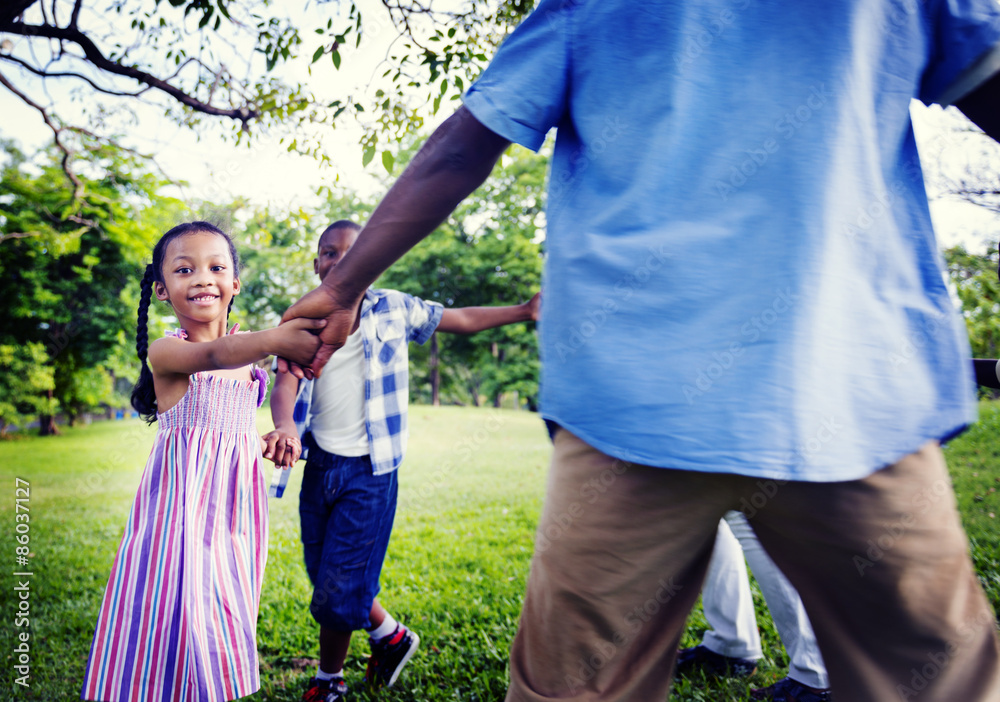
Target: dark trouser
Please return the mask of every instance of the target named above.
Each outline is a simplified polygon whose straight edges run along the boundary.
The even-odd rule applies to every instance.
[[[337,631],[353,631],[369,627],[369,616],[372,604],[379,591],[379,579],[391,533],[396,507],[398,486],[396,472],[373,476],[370,457],[345,457],[326,453],[312,442],[303,476],[299,507],[306,568],[314,589],[309,611],[321,626]]]

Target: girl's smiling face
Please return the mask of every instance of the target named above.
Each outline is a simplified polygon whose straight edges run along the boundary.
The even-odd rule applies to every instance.
[[[182,326],[190,331],[189,327],[213,323],[221,319],[224,328],[230,302],[240,289],[240,282],[234,275],[234,265],[226,239],[212,232],[195,232],[178,237],[169,243],[164,254],[162,268],[163,283],[154,282],[154,291],[158,299],[170,302]]]

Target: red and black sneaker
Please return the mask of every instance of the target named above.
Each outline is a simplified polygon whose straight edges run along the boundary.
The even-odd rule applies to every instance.
[[[403,668],[415,652],[419,644],[419,636],[400,624],[393,633],[371,644],[372,653],[368,661],[365,677],[366,682],[376,688],[383,687],[389,688],[394,684]]]
[[[314,677],[310,681],[307,689],[301,698],[302,702],[346,702],[347,698],[348,688],[343,678],[335,678],[327,680],[322,680]]]

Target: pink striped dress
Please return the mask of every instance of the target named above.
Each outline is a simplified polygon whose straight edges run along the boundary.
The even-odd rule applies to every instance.
[[[254,416],[266,393],[267,375],[255,367],[253,381],[238,381],[200,372],[191,376],[189,388],[180,403],[158,416],[158,431],[112,569],[102,604],[88,662],[81,697],[85,700],[222,702],[252,694],[259,689],[256,625],[268,544],[267,485]]]

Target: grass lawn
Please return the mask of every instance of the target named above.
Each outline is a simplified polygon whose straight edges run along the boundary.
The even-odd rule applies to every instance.
[[[386,608],[421,634],[422,646],[394,689],[378,697],[388,702],[408,700],[502,700],[507,683],[506,656],[516,628],[544,487],[550,445],[538,416],[524,412],[412,406],[408,456],[401,473],[400,505],[382,583]],[[95,423],[52,438],[26,437],[0,442],[0,476],[9,493],[0,503],[9,561],[1,579],[6,623],[0,630],[0,650],[4,659],[1,699],[77,700],[100,600],[154,431],[137,420]],[[271,501],[271,541],[258,630],[263,688],[253,699],[296,702],[318,656],[317,629],[306,608],[310,591],[298,539],[297,493],[301,470],[294,471],[286,498]],[[995,609],[1000,607],[1000,545],[996,514],[1000,509],[1000,405],[983,403],[981,422],[946,449],[977,569]],[[15,477],[30,481],[31,593],[31,683],[29,688],[13,685],[16,643],[14,579]],[[784,675],[787,660],[755,583],[753,587],[766,658],[750,681],[677,681],[671,700],[744,700],[749,686],[766,685]],[[363,636],[356,634],[345,671],[355,701],[372,700],[359,685],[369,649]],[[682,645],[696,645],[706,625],[697,607]],[[269,415],[261,411],[260,426],[265,427]]]

